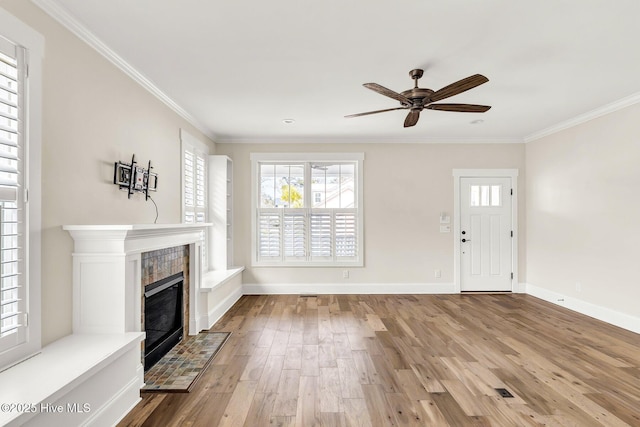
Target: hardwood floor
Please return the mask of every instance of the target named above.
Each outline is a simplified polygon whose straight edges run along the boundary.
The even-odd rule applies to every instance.
[[[500,295],[398,295],[244,296],[212,329],[234,333],[190,394],[148,394],[119,425],[124,426],[376,426],[640,426],[640,336],[526,295],[508,294]],[[505,388],[515,397],[503,399],[494,389]]]

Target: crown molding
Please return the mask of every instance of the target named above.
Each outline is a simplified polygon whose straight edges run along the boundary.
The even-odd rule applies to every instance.
[[[109,47],[77,20],[70,15],[68,11],[52,0],[30,0],[47,14],[91,47],[149,92],[180,116],[209,138],[215,141],[216,135],[193,116],[178,104],[159,88],[150,80]]]
[[[556,124],[540,131],[530,134],[523,139],[525,143],[531,142],[589,121],[602,116],[630,106],[640,103],[640,92],[631,95],[610,103],[598,108],[582,114],[568,120]]]
[[[420,137],[404,138],[395,136],[379,137],[381,136],[363,137],[316,137],[302,136],[298,137],[290,136],[280,138],[276,137],[268,137],[264,138],[258,137],[219,137],[216,142],[218,144],[296,144],[300,143],[309,144],[411,144],[505,144],[524,143],[523,138],[487,137],[480,138],[474,137]]]

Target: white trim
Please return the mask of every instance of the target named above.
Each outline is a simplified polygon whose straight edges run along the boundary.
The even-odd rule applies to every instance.
[[[401,143],[418,144],[520,144],[524,143],[524,139],[517,137],[406,137],[398,137],[397,135],[381,136],[326,137],[311,137],[301,136],[265,137],[226,137],[217,139],[215,143],[230,144],[297,144],[301,143],[308,144],[312,143],[319,144],[389,144]]]
[[[291,284],[283,283],[279,284],[273,283],[267,284],[245,283],[242,287],[244,295],[266,295],[289,294],[389,294],[455,294],[454,283],[353,283],[349,284],[341,283],[308,283],[303,284],[297,283]]]
[[[585,113],[579,115],[572,118],[526,136],[524,138],[525,143],[531,142],[561,131],[570,128],[624,108],[640,103],[640,92],[638,92]]]
[[[42,229],[41,212],[42,116],[42,63],[45,51],[45,41],[42,35],[0,7],[0,20],[1,36],[26,49],[29,72],[26,83],[27,91],[25,95],[27,102],[25,137],[25,152],[27,159],[25,163],[25,189],[28,190],[27,215],[28,236],[27,247],[28,254],[27,259],[26,281],[28,288],[28,303],[27,311],[29,316],[28,337],[27,342],[6,351],[0,355],[0,368],[23,359],[37,352],[41,347],[41,239]]]
[[[571,310],[594,318],[633,332],[640,334],[640,317],[634,316],[591,303],[583,300],[558,293],[545,288],[526,283],[526,293],[532,296]]]
[[[282,162],[297,161],[303,162],[316,161],[363,161],[366,155],[362,152],[353,153],[349,152],[328,153],[324,152],[311,153],[291,153],[287,152],[281,153],[273,153],[250,153],[250,160],[253,162],[263,161],[268,162],[284,161]]]
[[[488,177],[500,177],[511,178],[511,183],[513,191],[512,206],[512,229],[514,233],[512,241],[512,266],[514,277],[512,281],[512,292],[516,292],[516,286],[518,278],[518,220],[518,183],[517,178],[519,173],[517,169],[453,169],[452,174],[454,178],[454,229],[453,233],[454,253],[454,288],[456,293],[461,293],[461,264],[460,259],[461,257],[459,239],[460,233],[460,178]]]
[[[213,140],[217,139],[215,133],[203,124],[173,100],[157,86],[140,72],[114,51],[76,19],[69,14],[69,12],[53,0],[32,0],[33,3],[92,48],[122,71],[133,80],[166,105],[178,115],[191,124],[201,132]]]

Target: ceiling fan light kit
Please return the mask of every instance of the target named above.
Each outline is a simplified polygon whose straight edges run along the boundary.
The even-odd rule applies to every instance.
[[[423,76],[424,72],[422,69],[414,69],[409,72],[410,77],[414,80],[414,88],[399,93],[389,89],[376,83],[365,83],[363,86],[380,94],[396,100],[400,102],[400,107],[355,114],[344,116],[348,118],[356,117],[397,110],[410,110],[404,122],[404,127],[410,127],[415,126],[419,119],[421,110],[426,109],[443,111],[481,113],[488,111],[492,107],[483,105],[452,103],[447,103],[433,104],[436,102],[448,98],[466,91],[485,83],[489,81],[486,77],[480,74],[476,74],[455,82],[436,91],[430,89],[418,87],[418,80]]]

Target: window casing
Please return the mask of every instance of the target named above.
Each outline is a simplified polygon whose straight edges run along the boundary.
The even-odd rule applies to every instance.
[[[0,270],[0,370],[36,353],[41,348],[40,266],[40,240],[41,218],[40,214],[41,114],[41,61],[44,50],[44,42],[42,36],[0,8]]]
[[[363,262],[362,241],[362,165],[364,157],[361,153],[273,154],[252,154],[252,191],[253,265],[260,266],[361,266]]]

